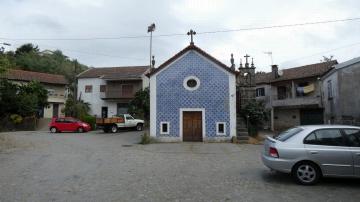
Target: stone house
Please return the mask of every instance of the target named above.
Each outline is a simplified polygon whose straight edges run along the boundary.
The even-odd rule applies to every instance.
[[[331,70],[337,61],[333,60],[334,61],[313,64],[292,68],[281,70],[279,70],[277,65],[272,65],[272,71],[268,73],[256,74],[256,99],[264,102],[266,106],[271,112],[271,118],[268,127],[274,130],[281,130],[298,125],[320,124],[324,124],[324,108],[322,104],[322,90],[321,77]]]
[[[149,75],[150,81],[150,136],[162,141],[214,141],[229,140],[236,135],[236,73],[234,69],[227,66],[196,46],[192,42],[191,44],[172,57],[157,68],[152,70]]]
[[[52,74],[15,69],[10,69],[5,73],[4,77],[10,81],[16,83],[20,84],[27,83],[31,81],[37,81],[41,83],[48,92],[48,101],[49,105],[42,110],[39,114],[40,118],[50,118],[64,115],[61,110],[65,107],[65,103],[68,93],[68,82],[63,75]]]
[[[323,97],[324,113],[325,123],[334,124],[360,125],[360,61],[360,57],[357,57],[348,61],[335,65],[333,69],[325,75],[323,76],[322,81]]]
[[[91,68],[81,73],[77,77],[77,97],[90,104],[90,114],[99,117],[110,117],[129,112],[128,111],[129,102],[134,98],[136,92],[149,86],[149,80],[145,75],[149,68],[149,66],[128,66],[126,67]]]

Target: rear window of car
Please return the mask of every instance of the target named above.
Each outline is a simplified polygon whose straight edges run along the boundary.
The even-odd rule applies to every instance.
[[[302,128],[296,127],[297,128],[292,128],[285,131],[281,133],[277,136],[276,135],[275,139],[280,141],[282,142],[286,141],[290,138],[297,134],[303,130]]]
[[[304,144],[320,145],[331,146],[345,146],[345,142],[344,138],[341,133],[340,129],[319,129],[309,134],[304,140]]]

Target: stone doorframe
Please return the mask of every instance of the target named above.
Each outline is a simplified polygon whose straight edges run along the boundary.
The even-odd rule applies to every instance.
[[[205,114],[205,108],[180,108],[179,111],[179,132],[180,140],[183,141],[183,112],[201,112],[202,114],[202,141],[204,142],[206,139],[206,124],[205,119],[206,121]]]

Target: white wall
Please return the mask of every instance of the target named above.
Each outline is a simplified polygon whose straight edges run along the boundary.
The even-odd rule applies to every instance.
[[[90,104],[90,113],[91,115],[95,115],[99,117],[101,117],[101,108],[106,106],[107,108],[108,106],[108,117],[116,116],[117,112],[117,102],[115,101],[112,102],[101,99],[100,86],[101,85],[106,85],[106,81],[102,79],[98,78],[78,78],[78,83],[77,87],[78,87],[77,97],[78,99],[81,94],[81,99],[85,102],[91,103]],[[143,89],[149,86],[149,79],[146,75],[142,75],[142,87]],[[87,85],[92,85],[92,92],[90,93],[85,93],[85,86]]]
[[[81,95],[81,99],[85,102],[91,103],[90,104],[90,114],[92,115],[96,115],[97,117],[101,117],[101,109],[104,105],[108,107],[108,117],[110,117],[116,115],[117,111],[117,103],[113,102],[108,102],[101,99],[100,94],[100,85],[106,85],[106,81],[102,79],[96,78],[79,78],[77,87],[78,87],[77,97],[78,99]],[[90,93],[85,93],[85,86],[87,85],[92,85],[92,92]]]

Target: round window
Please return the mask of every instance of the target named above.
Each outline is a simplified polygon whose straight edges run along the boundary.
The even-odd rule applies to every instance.
[[[196,87],[197,83],[195,79],[189,79],[187,82],[187,86],[191,88],[192,88]]]
[[[200,80],[197,77],[193,76],[189,76],[185,78],[183,84],[184,88],[190,91],[193,91],[199,88],[200,84]]]

